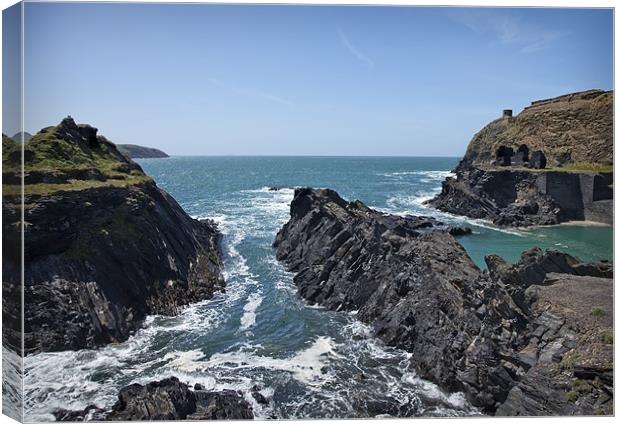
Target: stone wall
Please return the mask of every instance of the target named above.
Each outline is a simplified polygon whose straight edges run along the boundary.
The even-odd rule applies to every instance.
[[[458,170],[456,178],[447,178],[442,184],[442,192],[427,203],[443,211],[466,216],[491,220],[497,225],[523,227],[535,225],[552,225],[568,221],[590,221],[613,224],[613,173],[540,171],[536,171],[506,167],[502,169],[485,170],[476,167]]]
[[[562,209],[567,220],[583,220],[601,222],[609,224],[613,224],[613,190],[610,186],[613,181],[613,173],[577,173],[555,172],[545,172],[538,177],[537,182],[540,193],[549,195]]]

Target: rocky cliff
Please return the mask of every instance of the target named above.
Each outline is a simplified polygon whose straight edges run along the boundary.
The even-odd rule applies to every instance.
[[[488,124],[470,141],[465,155],[455,169],[456,176],[447,178],[443,183],[441,193],[427,203],[432,206],[450,213],[491,220],[498,225],[511,226],[548,225],[573,220],[586,220],[612,224],[613,217],[613,92],[591,90],[534,102],[515,117],[505,116]]]
[[[515,117],[505,117],[495,120],[487,125],[472,138],[460,166],[486,167],[492,163],[500,147],[512,148],[515,152],[522,145],[527,146],[531,152],[539,150],[545,154],[550,167],[590,164],[613,165],[613,91],[591,90],[564,95],[550,99],[535,101]]]
[[[139,326],[147,314],[175,314],[181,306],[208,298],[225,285],[220,270],[219,235],[213,222],[195,220],[188,216],[172,197],[157,187],[138,165],[119,152],[115,145],[97,133],[97,129],[87,125],[78,125],[69,117],[56,126],[45,128],[24,145],[24,332],[26,353],[32,352],[87,348],[124,340]],[[21,230],[20,146],[3,139],[3,259],[4,281],[19,281]]]
[[[277,256],[294,275],[294,282],[302,298],[334,310],[357,311],[357,318],[371,325],[376,335],[388,344],[412,352],[411,360],[421,376],[451,391],[463,391],[471,402],[486,412],[507,414],[610,413],[611,405],[607,376],[612,358],[610,341],[604,337],[611,329],[608,321],[595,321],[571,312],[572,302],[582,302],[580,309],[612,314],[606,299],[611,299],[613,290],[611,265],[606,263],[585,264],[570,256],[556,251],[543,252],[537,249],[526,252],[520,262],[512,266],[493,256],[488,258],[490,272],[481,272],[449,232],[424,228],[423,219],[392,216],[372,210],[359,201],[348,203],[331,190],[296,189],[291,208],[291,218],[278,234],[274,242]],[[598,288],[595,296],[581,298],[564,293],[562,304],[554,304],[553,294],[584,279]],[[596,350],[598,359],[581,367],[573,358],[585,349]],[[549,403],[558,392],[570,393],[574,385],[589,387],[589,395],[580,394],[579,402],[571,394]],[[539,382],[532,378],[535,372],[545,373],[548,378]],[[531,398],[540,400],[543,406],[531,406]],[[590,374],[578,373],[583,367],[590,367]],[[550,311],[549,301],[556,309]]]

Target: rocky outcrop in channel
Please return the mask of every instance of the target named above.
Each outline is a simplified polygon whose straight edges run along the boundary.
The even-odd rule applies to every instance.
[[[443,181],[441,193],[427,203],[443,211],[475,218],[489,219],[498,225],[509,226],[549,225],[574,220],[596,221],[609,224],[613,223],[613,92],[592,90],[534,102],[515,117],[508,115],[491,122],[472,138],[464,156],[454,170],[455,176]]]
[[[109,411],[97,407],[92,405],[80,411],[58,409],[54,414],[57,421],[143,421],[166,420],[237,420],[254,418],[251,405],[237,392],[232,390],[225,390],[216,392],[205,390],[199,387],[192,390],[186,384],[181,382],[175,376],[160,381],[156,381],[143,385],[135,383],[120,390],[117,401]]]
[[[97,134],[97,129],[86,125],[78,125],[69,117],[56,126],[44,129],[24,145],[25,164],[24,227],[24,353],[90,348],[127,339],[148,314],[176,314],[183,305],[210,298],[214,292],[223,288],[219,247],[220,236],[214,223],[190,218],[171,196],[157,187],[138,165],[119,152],[114,144]],[[6,186],[3,198],[3,242],[4,248],[3,265],[6,281],[19,281],[21,196]],[[18,164],[3,163],[6,182],[18,172]],[[3,143],[4,158],[11,158],[13,145]]]
[[[516,391],[532,369],[550,370],[551,380],[569,393],[554,373],[564,373],[566,381],[574,382],[581,379],[575,370],[558,364],[578,350],[583,328],[566,319],[552,331],[546,330],[543,299],[551,299],[550,295],[537,296],[568,279],[586,278],[597,282],[610,299],[612,295],[611,265],[604,263],[585,264],[561,252],[533,250],[526,252],[520,262],[512,266],[493,256],[488,258],[490,272],[481,272],[453,236],[446,231],[420,231],[419,219],[387,215],[371,209],[358,201],[348,203],[332,190],[296,189],[291,206],[291,220],[281,229],[274,242],[277,256],[292,273],[299,294],[308,301],[339,311],[358,311],[357,318],[371,325],[376,335],[388,344],[411,352],[413,362],[421,377],[431,380],[449,391],[463,391],[472,403],[488,413],[533,414],[526,406],[525,396],[519,398]],[[571,409],[571,395],[559,402],[572,413],[585,413],[589,408]],[[534,383],[532,392],[546,398],[544,383]],[[594,384],[592,391],[603,401],[604,385]],[[562,347],[569,329],[576,344],[566,343],[568,348]],[[559,412],[559,408],[535,409],[540,414]],[[601,348],[602,356],[609,359],[606,348]],[[585,307],[598,300],[597,296],[588,301]],[[606,373],[597,362],[597,372]],[[524,349],[530,349],[533,355],[524,354]]]

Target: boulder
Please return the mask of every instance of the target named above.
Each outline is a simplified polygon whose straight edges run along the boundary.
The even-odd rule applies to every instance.
[[[458,236],[471,235],[472,233],[472,229],[468,227],[449,226],[447,229],[448,233],[454,236]]]

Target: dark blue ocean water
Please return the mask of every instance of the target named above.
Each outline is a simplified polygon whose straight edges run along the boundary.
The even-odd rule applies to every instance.
[[[149,317],[144,328],[124,343],[95,350],[38,354],[26,358],[26,412],[28,420],[50,419],[54,407],[82,408],[93,403],[103,407],[113,405],[119,388],[133,382],[144,382],[173,375],[191,383],[199,382],[212,389],[232,388],[246,390],[257,384],[271,401],[269,406],[258,405],[249,395],[258,417],[292,418],[297,417],[371,417],[415,411],[416,415],[466,415],[478,413],[457,393],[446,393],[418,377],[409,364],[410,354],[384,346],[370,335],[369,328],[355,320],[354,314],[328,312],[297,298],[291,276],[275,260],[271,244],[279,228],[288,220],[289,204],[296,186],[330,187],[347,199],[359,199],[370,206],[390,213],[434,215],[445,222],[472,226],[474,234],[459,239],[477,264],[484,266],[483,256],[494,252],[513,262],[523,250],[533,246],[559,248],[587,260],[612,258],[612,228],[601,226],[560,226],[525,230],[499,229],[488,223],[450,215],[426,208],[422,202],[438,192],[442,181],[457,162],[456,158],[252,157],[177,157],[139,160],[145,171],[164,189],[171,193],[191,216],[214,218],[223,233],[227,290],[210,301],[188,307],[179,317]],[[278,191],[268,191],[270,186],[285,187]]]

